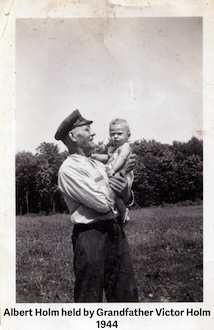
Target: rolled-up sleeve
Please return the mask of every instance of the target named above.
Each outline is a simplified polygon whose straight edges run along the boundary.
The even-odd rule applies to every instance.
[[[84,173],[83,173],[78,169],[71,168],[67,167],[63,167],[59,172],[59,177],[58,181],[59,187],[67,197],[69,197],[73,200],[82,204],[100,213],[106,213],[114,209],[114,202],[109,196],[108,190],[105,184],[101,185],[96,182],[92,177],[88,176]]]

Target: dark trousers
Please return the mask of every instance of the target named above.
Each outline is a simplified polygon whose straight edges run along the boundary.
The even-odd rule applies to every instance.
[[[128,244],[125,234],[121,227],[112,220],[106,220],[104,221],[99,221],[95,223],[87,225],[74,225],[72,240],[73,241],[74,257],[74,265],[75,281],[74,296],[75,302],[102,302],[103,298],[103,290],[105,291],[107,302],[134,302],[138,301],[138,295],[134,275]]]

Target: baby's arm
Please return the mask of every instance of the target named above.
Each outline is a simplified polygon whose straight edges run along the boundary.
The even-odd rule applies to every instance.
[[[92,158],[101,162],[105,164],[107,163],[108,159],[109,158],[107,154],[92,154],[91,157]]]
[[[111,175],[112,175],[117,172],[121,170],[124,166],[126,162],[127,158],[131,151],[131,147],[130,147],[129,143],[124,143],[120,148],[120,152],[117,158],[113,164],[112,167]]]

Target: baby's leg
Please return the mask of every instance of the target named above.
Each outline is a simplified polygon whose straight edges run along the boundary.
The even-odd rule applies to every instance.
[[[129,220],[128,213],[128,208],[126,208],[126,207],[122,199],[123,198],[118,197],[110,187],[108,185],[108,189],[109,195],[110,197],[115,200],[115,204],[117,211],[118,209],[121,226],[125,221],[127,221]]]
[[[119,216],[121,220],[121,224],[123,224],[127,221],[129,220],[128,211],[129,211],[125,204],[124,203],[122,199],[117,196],[116,197],[115,201],[116,207],[117,208],[119,212]]]
[[[112,198],[115,202],[115,206],[116,204],[116,195],[114,191],[108,186],[108,190],[110,198]],[[116,210],[115,213],[116,214],[117,214]]]
[[[122,226],[125,222],[130,220],[129,216],[128,215],[129,210],[124,203],[122,199],[123,198],[118,197],[110,187],[108,185],[108,189],[109,195],[110,197],[115,200],[115,204],[117,211],[118,209],[119,215],[120,223]],[[114,174],[115,177],[120,176],[120,172],[118,172]]]

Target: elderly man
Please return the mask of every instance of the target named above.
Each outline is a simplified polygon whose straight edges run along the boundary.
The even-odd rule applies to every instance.
[[[59,169],[58,183],[70,212],[71,216],[71,220],[74,224],[72,238],[74,254],[74,267],[75,281],[74,296],[75,302],[102,302],[104,289],[106,297],[108,302],[131,302],[138,301],[138,296],[127,239],[122,228],[117,223],[117,210],[115,210],[115,203],[111,191],[121,197],[126,205],[131,205],[133,198],[132,193],[128,188],[127,182],[125,177],[116,178],[112,177],[109,181],[103,164],[90,158],[90,155],[95,146],[93,139],[95,134],[91,128],[92,121],[84,119],[78,110],[76,110],[62,122],[55,135],[55,138],[62,141],[67,147],[69,152],[68,156]]]

